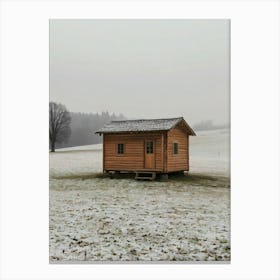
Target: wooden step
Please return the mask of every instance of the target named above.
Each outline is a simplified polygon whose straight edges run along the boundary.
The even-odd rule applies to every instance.
[[[136,180],[140,179],[147,180],[155,180],[156,176],[156,172],[136,172],[135,180],[136,178]]]

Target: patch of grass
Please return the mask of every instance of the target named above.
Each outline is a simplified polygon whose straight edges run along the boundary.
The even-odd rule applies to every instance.
[[[84,180],[97,179],[101,179],[110,178],[110,177],[108,173],[90,173],[84,174],[86,173],[83,173],[79,174],[73,174],[58,176],[54,176],[51,178],[61,180],[65,179],[74,180]],[[117,173],[115,174],[114,175],[114,179],[133,179],[135,178],[135,174],[133,173],[123,173],[119,174]]]
[[[230,179],[229,177],[221,176],[214,176],[202,174],[194,173],[195,174],[190,173],[186,174],[187,173],[171,173],[173,174],[169,174],[169,181],[184,182],[189,183],[195,185],[209,186],[218,187],[230,187]]]
[[[213,176],[200,174],[194,174],[188,173],[190,174],[178,173],[171,173],[169,174],[169,178],[170,180],[183,181],[197,181],[204,180],[217,181],[218,179],[218,177],[217,176]]]
[[[203,186],[214,187],[230,187],[230,178],[221,176],[214,176],[202,174],[180,173],[170,173],[167,182],[184,182],[187,184]],[[53,176],[52,179],[62,180],[66,179],[71,180],[80,180],[103,179],[107,179],[110,177],[108,173],[81,173],[79,174],[73,174],[57,176]],[[113,177],[115,179],[130,179],[130,180],[135,178],[135,173],[115,173]]]
[[[87,174],[84,173],[80,174],[73,174],[57,176],[52,176],[53,179],[64,180],[64,179],[75,180],[87,180],[99,178],[107,178],[109,177],[108,174],[102,173],[89,173]]]

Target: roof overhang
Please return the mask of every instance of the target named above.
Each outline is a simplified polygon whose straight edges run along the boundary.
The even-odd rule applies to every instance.
[[[150,129],[150,131],[147,127],[145,130],[121,130],[123,129],[117,130],[113,130],[107,131],[102,130],[102,129],[95,132],[95,134],[100,134],[98,135],[107,134],[133,134],[138,133],[136,134],[145,133],[153,133],[160,132],[169,131],[178,126],[179,126],[189,135],[194,136],[196,135],[194,131],[193,130],[184,119],[185,118],[182,117],[178,118],[174,118],[177,119],[175,123],[172,126],[165,129],[161,127],[158,128],[160,129]],[[124,120],[124,122],[127,122],[129,120]]]

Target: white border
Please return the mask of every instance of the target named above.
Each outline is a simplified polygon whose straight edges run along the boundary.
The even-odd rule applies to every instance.
[[[94,2],[68,1],[21,1],[1,1],[1,164],[1,279],[10,279],[169,279],[279,279],[279,235],[279,117],[279,1],[174,1],[131,2],[115,1]],[[232,133],[232,262],[228,265],[48,265],[48,152],[48,40],[48,18],[231,18],[231,60],[232,88],[231,93]]]

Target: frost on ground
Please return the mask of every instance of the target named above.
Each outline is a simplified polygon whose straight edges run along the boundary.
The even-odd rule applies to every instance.
[[[101,171],[102,165],[102,146],[96,145],[72,149],[62,149],[50,155],[50,262],[69,261],[196,261],[230,261],[230,199],[229,176],[229,135],[227,130],[204,132],[191,140],[191,172],[188,180],[172,178],[167,182],[155,181],[136,181],[132,179],[110,179],[92,175]]]

